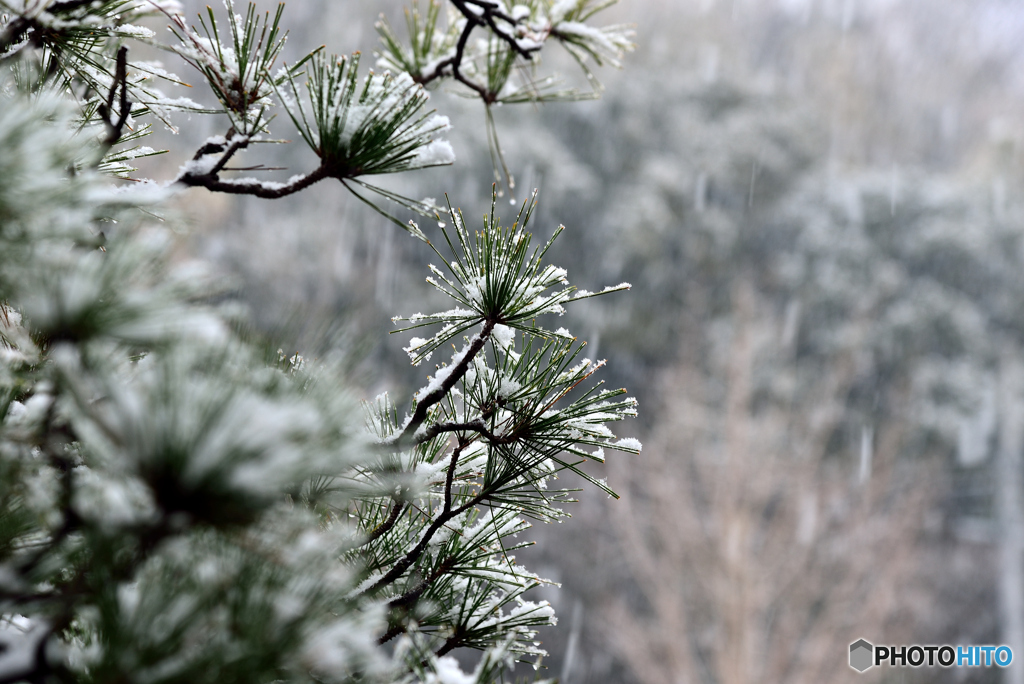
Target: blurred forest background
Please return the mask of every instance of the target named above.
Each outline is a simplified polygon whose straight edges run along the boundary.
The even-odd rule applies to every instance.
[[[607,91],[597,102],[499,108],[494,115],[521,202],[529,188],[540,188],[538,230],[569,228],[550,257],[585,288],[632,281],[632,293],[588,301],[569,327],[588,339],[591,358],[608,358],[607,382],[627,387],[640,399],[643,456],[610,461],[606,474],[622,501],[584,490],[568,524],[534,531],[538,541],[526,564],[563,586],[545,593],[562,619],[545,637],[549,671],[565,684],[897,681],[1024,682],[1024,664],[1003,672],[985,668],[851,671],[846,664],[848,644],[861,637],[877,644],[1008,644],[1024,660],[1024,194],[1024,6],[1002,0],[623,0],[610,19],[636,23],[638,48],[621,72],[599,71]],[[363,396],[422,385],[391,330],[390,316],[429,310],[425,248],[332,184],[274,202],[191,191],[181,200],[195,250],[223,265],[267,335],[287,351],[315,357],[337,347],[347,351]],[[493,177],[481,104],[438,91],[432,104],[452,118],[457,165],[398,180],[411,196],[451,197],[470,217],[486,211]],[[284,13],[294,50],[324,43],[333,52],[373,51],[379,11],[401,26],[400,1],[292,0]],[[278,150],[287,175],[309,167],[297,145]],[[156,158],[155,177],[170,177],[182,159]],[[196,128],[180,135],[198,140],[224,131]]]

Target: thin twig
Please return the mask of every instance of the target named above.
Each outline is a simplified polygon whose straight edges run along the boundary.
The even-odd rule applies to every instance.
[[[527,48],[521,46],[515,36],[506,32],[497,25],[495,19],[499,19],[513,25],[517,23],[513,18],[505,14],[496,3],[492,3],[485,0],[452,0],[454,5],[467,17],[467,11],[462,8],[463,3],[475,5],[483,9],[482,18],[497,36],[506,42],[514,51],[525,59],[532,60],[532,54],[540,49],[539,46]]]
[[[467,22],[460,36],[456,46],[456,54],[438,64],[431,76],[422,78],[420,82],[424,84],[442,76],[446,67],[451,67],[453,77],[457,80],[478,93],[485,102],[492,97],[487,89],[468,78],[461,71],[461,65],[463,60],[468,39],[475,27],[479,25],[476,19],[467,15]]]
[[[224,167],[220,170],[227,171],[277,171],[286,170],[288,167],[269,167],[261,164],[245,167]]]
[[[488,89],[464,75],[461,68],[465,57],[465,51],[470,35],[476,27],[488,26],[497,36],[505,42],[519,55],[528,60],[532,59],[533,53],[539,50],[540,46],[525,48],[521,46],[515,36],[508,33],[498,26],[496,18],[514,25],[516,21],[501,11],[497,4],[481,0],[453,0],[453,4],[466,19],[466,24],[457,42],[455,54],[436,64],[431,74],[422,74],[415,80],[424,85],[444,76],[445,70],[450,68],[454,78],[474,91],[488,104],[496,101],[497,93],[491,93]],[[482,9],[479,14],[470,10],[466,4],[470,4]]]
[[[496,35],[507,43],[518,54],[528,60],[532,60],[532,54],[541,48],[538,47],[523,48],[515,37],[497,26],[495,19],[499,19],[513,25],[519,23],[503,12],[497,4],[483,0],[452,0],[452,4],[469,20],[481,24],[480,19],[489,26]],[[481,8],[481,14],[477,15],[466,8],[467,3]]]
[[[449,557],[438,566],[431,575],[410,591],[388,602],[388,610],[395,611],[403,609],[407,612],[409,607],[415,604],[432,583],[452,569],[456,563],[455,557]],[[383,644],[407,630],[407,625],[400,622],[391,626],[378,640],[378,644]]]
[[[240,135],[236,134],[231,137],[228,145],[221,157],[206,174],[215,177],[216,177],[228,162],[239,150],[247,148],[250,141],[249,136]]]

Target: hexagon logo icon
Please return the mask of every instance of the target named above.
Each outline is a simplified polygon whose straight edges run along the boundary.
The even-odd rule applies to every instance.
[[[873,645],[862,638],[850,645],[849,664],[851,667],[859,672],[863,672],[873,666]]]

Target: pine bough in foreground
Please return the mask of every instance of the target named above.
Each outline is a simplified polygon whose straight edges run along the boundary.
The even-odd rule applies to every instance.
[[[449,80],[490,105],[579,97],[534,75],[545,42],[559,42],[580,62],[614,62],[630,45],[623,27],[592,28],[584,22],[612,3],[604,0],[451,0],[447,22],[435,0],[409,12],[410,48],[382,23],[379,63],[395,72],[358,77],[358,60],[313,51],[293,65],[277,66],[284,40],[276,15],[236,14],[230,0],[225,24],[209,9],[197,29],[186,25],[174,0],[0,1],[0,681],[190,684],[233,682],[419,682],[453,684],[495,681],[516,660],[541,658],[536,629],[555,622],[551,608],[524,595],[543,581],[513,561],[528,520],[555,521],[572,492],[548,487],[566,469],[611,492],[580,469],[609,449],[637,453],[639,442],[615,438],[607,424],[635,414],[635,402],[590,380],[598,369],[567,330],[541,327],[574,301],[595,295],[569,287],[565,272],[541,261],[552,241],[531,250],[528,203],[511,227],[501,227],[493,209],[477,233],[450,207],[439,250],[415,224],[401,224],[442,258],[428,281],[453,300],[450,311],[401,319],[421,333],[406,348],[416,365],[455,348],[402,413],[386,395],[365,408],[369,432],[334,359],[307,365],[300,357],[270,356],[241,334],[245,317],[225,305],[219,280],[198,265],[170,260],[171,234],[150,218],[166,198],[189,187],[275,199],[332,178],[369,204],[372,194],[427,215],[439,209],[369,184],[365,177],[450,164],[451,147],[436,136],[449,122],[425,109],[428,84]],[[139,145],[148,115],[169,126],[171,114],[180,111],[226,117],[228,133],[208,139],[169,183],[137,182],[112,189],[109,178],[133,179],[131,161],[157,152]],[[267,168],[228,166],[269,132],[273,107],[281,107],[318,160],[316,168],[282,182],[228,175]],[[164,95],[155,83],[181,83],[158,63],[129,60],[127,41],[142,41],[186,61],[210,85],[215,106]],[[177,44],[161,45],[136,21],[156,12],[170,21]],[[449,653],[460,646],[484,651],[473,674],[463,673]],[[503,162],[491,122],[492,153]]]
[[[527,519],[554,521],[571,492],[548,488],[552,476],[602,458],[604,448],[638,452],[634,440],[616,440],[606,425],[635,413],[635,402],[590,381],[599,365],[581,358],[582,346],[564,330],[539,327],[542,321],[589,294],[569,287],[564,271],[541,262],[550,242],[531,251],[527,205],[512,227],[501,227],[493,213],[474,235],[455,210],[443,241],[450,252],[429,280],[454,300],[451,311],[403,319],[433,336],[410,341],[408,351],[418,364],[453,343],[459,350],[436,370],[404,416],[385,395],[367,408],[372,437],[353,421],[359,412],[339,387],[345,382],[328,361],[315,368],[296,359],[268,359],[233,333],[232,314],[208,303],[216,282],[190,265],[169,262],[167,234],[140,219],[146,195],[110,190],[94,170],[67,177],[66,170],[89,151],[62,102],[46,97],[7,99],[0,116],[0,319],[0,630],[0,681],[162,682],[355,681],[492,682],[513,659],[541,657],[535,629],[555,622],[550,606],[523,598],[541,579],[513,561]],[[447,653],[459,646],[484,650],[474,674],[463,674]]]

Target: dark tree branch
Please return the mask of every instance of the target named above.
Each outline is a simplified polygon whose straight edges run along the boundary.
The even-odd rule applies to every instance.
[[[485,501],[491,496],[493,488],[487,488],[461,506],[440,515],[426,531],[421,542],[389,572],[368,589],[364,593],[372,593],[393,582],[401,576],[422,554],[433,535],[450,520],[460,515],[469,509]],[[453,454],[453,463],[455,460],[455,454]]]
[[[476,355],[482,350],[490,336],[496,323],[494,320],[485,319],[481,332],[473,338],[467,351],[445,379],[441,385],[419,400],[412,417],[400,433],[387,440],[386,445],[400,448],[407,444],[426,419],[430,408],[442,400],[455,385],[465,374]]]
[[[481,418],[472,421],[463,423],[438,423],[431,426],[420,436],[415,439],[416,443],[419,444],[429,441],[439,434],[446,433],[454,433],[471,431],[478,433],[487,439],[490,443],[500,443],[504,441],[503,438],[496,435],[489,430]]]
[[[451,518],[451,491],[458,459],[464,446],[460,444],[453,452],[446,476],[445,495],[444,506],[442,512],[428,528],[418,544],[411,550],[387,573],[383,576],[368,589],[366,593],[373,593],[396,580],[418,559],[427,546],[434,533]]]
[[[377,640],[378,645],[382,645],[400,634],[404,633],[407,629],[405,625],[397,625],[392,627],[380,637]]]
[[[461,71],[461,65],[464,58],[465,48],[469,37],[475,27],[479,25],[475,16],[466,14],[467,22],[460,36],[456,46],[456,53],[451,57],[442,61],[436,65],[432,74],[428,75],[423,75],[417,80],[424,85],[443,76],[445,68],[451,68],[453,77],[457,80],[473,90],[486,102],[493,99],[487,89],[468,78]]]
[[[234,153],[248,145],[248,138],[241,138],[242,142],[236,143],[240,136],[235,136],[227,146],[215,143],[207,143],[197,151],[192,160],[198,160],[207,154],[222,153],[220,160],[209,170],[202,173],[185,172],[176,181],[191,187],[203,187],[210,191],[231,194],[251,195],[267,199],[275,199],[296,193],[330,176],[343,180],[357,174],[353,171],[341,174],[323,164],[312,172],[289,183],[283,184],[245,180],[222,180],[219,175]],[[514,26],[517,22],[502,11],[498,4],[487,0],[453,0],[453,4],[467,20],[456,46],[455,54],[437,65],[431,74],[421,75],[416,79],[422,85],[442,77],[449,68],[453,78],[477,93],[488,104],[494,103],[498,95],[465,75],[461,69],[470,35],[476,27],[488,27],[520,56],[529,60],[540,47],[523,48],[515,37],[496,23],[500,20]],[[423,414],[415,418],[397,439],[405,439],[410,428],[414,432],[426,418],[426,410],[447,392],[447,386],[435,399],[419,403]],[[113,87],[106,105],[107,112],[112,106]],[[122,103],[126,97],[126,90],[122,86]],[[479,12],[474,12],[469,6],[479,8]],[[80,0],[69,0],[69,5]],[[105,110],[101,104],[101,114]]]
[[[16,44],[20,42],[25,34],[33,28],[33,23],[21,16],[12,19],[0,34],[0,55],[6,53]],[[6,55],[4,58],[10,57],[12,55]]]
[[[540,46],[529,48],[523,48],[515,37],[498,26],[496,20],[502,20],[515,26],[516,20],[502,12],[497,4],[483,0],[452,0],[453,4],[466,19],[466,24],[459,38],[454,55],[438,63],[430,74],[420,74],[416,81],[425,85],[445,75],[445,70],[450,68],[453,78],[473,90],[488,104],[494,103],[498,93],[491,93],[487,88],[464,75],[461,69],[465,56],[465,49],[470,35],[477,26],[487,26],[501,39],[509,45],[514,51],[525,59],[532,60],[533,53],[539,50]],[[480,13],[473,12],[467,5],[472,5],[481,9]]]
[[[406,610],[417,602],[424,592],[429,588],[432,583],[455,567],[456,561],[455,557],[449,557],[427,578],[410,591],[388,602],[388,607],[390,611]],[[407,625],[401,622],[396,622],[378,639],[378,644],[383,644],[407,630]]]
[[[518,22],[501,11],[497,4],[483,0],[453,0],[453,4],[466,16],[468,12],[460,5],[467,4],[478,6],[483,10],[481,17],[496,35],[504,41],[519,55],[528,61],[532,59],[533,53],[540,50],[539,46],[528,48],[522,47],[515,36],[506,32],[503,28],[499,27],[495,20],[499,19],[513,26]]]
[[[219,159],[207,173],[206,175],[217,177],[220,172],[228,162],[239,150],[247,148],[250,141],[248,136],[234,134],[229,136],[229,141],[227,147]]]
[[[456,630],[455,634],[448,638],[438,651],[435,652],[435,656],[440,657],[448,653],[462,644],[462,637],[458,630]]]
[[[210,172],[202,174],[194,174],[186,173],[179,177],[176,181],[191,187],[202,187],[215,192],[221,192],[229,194],[250,195],[266,199],[277,199],[300,191],[326,178],[332,177],[326,166],[320,166],[312,172],[285,184],[262,182],[255,180],[221,180],[216,172]],[[222,158],[218,163],[217,170],[221,170],[227,160]]]
[[[102,143],[108,149],[117,143],[122,136],[124,127],[130,114],[131,104],[128,99],[127,66],[127,58],[128,50],[127,46],[121,46],[117,52],[115,72],[106,101],[99,105],[98,112],[107,127],[107,135]],[[119,91],[120,95],[118,104],[119,110],[116,122],[112,119],[114,101]]]
[[[54,3],[47,8],[47,11],[51,13],[68,12],[72,11],[91,5],[96,0],[62,0],[62,1]]]
[[[408,607],[416,602],[429,587],[432,583],[452,569],[456,563],[455,557],[449,557],[438,566],[430,576],[425,579],[413,589],[402,595],[393,599],[388,602],[388,608],[392,610]]]
[[[435,533],[450,520],[487,499],[491,493],[491,488],[486,488],[478,495],[456,509],[452,509],[452,487],[459,456],[469,443],[461,441],[453,451],[446,478],[443,510],[427,529],[417,545],[411,550],[389,571],[364,592],[371,594],[392,583],[404,574],[420,557]],[[464,376],[476,355],[483,349],[497,321],[491,319],[485,319],[481,332],[474,337],[464,355],[440,385],[420,400],[411,418],[402,431],[387,442],[388,446],[401,448],[425,421],[430,408],[444,398],[455,384]],[[462,424],[437,424],[426,431],[435,430],[435,435],[445,431],[459,431],[464,428],[479,432],[493,441],[500,442],[506,439],[494,436],[480,420]],[[414,438],[418,443],[420,438]]]
[[[392,500],[394,504],[388,517],[385,522],[373,530],[368,537],[360,546],[361,547],[368,545],[388,532],[393,528],[406,506],[406,502],[395,499]]]
[[[277,171],[286,170],[288,167],[269,167],[262,164],[257,164],[257,165],[245,167],[223,167],[222,171]]]
[[[504,41],[518,54],[528,60],[532,60],[532,54],[541,48],[523,48],[514,35],[508,33],[497,25],[496,18],[504,21],[511,25],[516,25],[516,20],[502,12],[498,4],[484,0],[452,0],[453,5],[470,21],[480,25],[484,23],[500,38]],[[477,15],[468,9],[467,5],[473,5],[481,8],[481,13]]]
[[[229,180],[221,179],[220,174],[237,152],[248,147],[251,140],[248,136],[238,135],[232,126],[227,133],[225,142],[207,142],[197,150],[192,159],[193,163],[208,155],[221,154],[220,158],[207,170],[199,172],[187,168],[176,180],[189,187],[203,187],[210,191],[229,194],[250,195],[266,199],[275,199],[296,193],[328,177],[344,178],[332,172],[326,164],[322,164],[310,173],[295,178],[286,183],[280,183],[250,179]]]
[[[197,161],[202,157],[211,154],[216,154],[224,152],[227,146],[227,142],[223,143],[207,141],[199,148],[193,156],[192,160]],[[234,133],[233,127],[229,132],[225,139],[233,137]]]
[[[453,451],[446,478],[445,491],[445,500],[443,510],[427,529],[417,545],[404,556],[392,569],[366,590],[365,594],[371,594],[392,583],[404,574],[419,558],[427,547],[434,534],[443,526],[452,519],[485,500],[490,496],[491,491],[487,489],[458,508],[453,509],[451,495],[455,472],[459,457],[468,443],[462,443]]]

